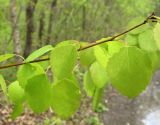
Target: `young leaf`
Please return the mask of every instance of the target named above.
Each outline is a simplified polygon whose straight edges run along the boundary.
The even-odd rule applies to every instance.
[[[125,45],[124,42],[116,41],[111,41],[113,42],[108,42],[108,53],[110,57],[114,54],[120,51],[121,48]]]
[[[154,31],[154,36],[156,43],[156,44],[160,50],[160,23],[157,23],[155,26],[154,30],[153,33]]]
[[[34,112],[39,113],[40,113],[47,110],[49,107],[51,103],[51,97],[52,99],[51,90],[51,85],[48,80],[45,74],[39,74],[41,75],[37,75],[27,80],[27,84],[25,89],[26,93],[27,101]]]
[[[8,95],[10,100],[15,104],[20,104],[25,100],[24,96],[25,94],[24,89],[20,86],[18,81],[14,81],[16,82],[11,83],[8,88]]]
[[[50,45],[47,45],[35,51],[29,55],[25,61],[27,62],[32,61],[46,53],[52,50],[54,48]]]
[[[100,103],[101,103],[102,100],[103,88],[98,89],[100,88],[95,88],[94,93],[92,104],[94,112],[95,110],[96,112],[98,108]]]
[[[149,57],[152,64],[153,71],[158,70],[156,69],[160,68],[160,52],[159,51],[155,51],[153,52],[149,52],[147,53]]]
[[[149,59],[147,54],[143,51],[135,47],[123,47],[120,51],[111,57],[109,61],[107,66],[108,72],[109,77],[113,86],[120,92],[124,95],[129,96],[127,97],[132,98],[140,94],[146,87],[149,83],[151,79],[152,75],[152,70],[151,63]]]
[[[27,80],[32,77],[39,74],[43,74],[44,72],[43,68],[39,65],[37,64],[26,64],[22,66],[21,66],[18,71],[17,74],[17,78],[20,84],[24,89],[26,85],[27,84]]]
[[[131,34],[135,35],[143,32],[149,28],[150,27],[149,24],[144,24],[146,25],[142,25],[141,27],[135,29],[128,33]],[[129,23],[128,28],[129,29],[138,24],[143,22],[145,19],[144,17],[138,17],[136,18]]]
[[[0,55],[0,62],[2,62],[15,56],[15,54],[3,54],[5,55]]]
[[[106,42],[99,45],[100,46],[106,50],[107,52],[108,48],[108,43]],[[96,41],[96,43],[97,43],[101,42],[106,41],[112,37],[106,37],[108,38],[103,38],[99,40]]]
[[[7,89],[5,81],[2,75],[0,73],[0,84],[3,91],[6,96],[7,94]]]
[[[95,87],[96,87],[93,82],[92,77],[91,79],[90,73],[88,70],[84,75],[84,82],[83,80],[84,89],[86,92],[88,96],[92,97],[94,93]]]
[[[52,106],[51,104],[53,111],[54,109],[54,112],[63,118],[65,118],[65,119],[69,117],[74,114],[79,107],[80,105],[80,90],[72,81],[64,79],[64,80],[59,81],[57,84],[53,85],[52,94],[53,92]]]
[[[105,68],[106,68],[108,60],[108,55],[106,54],[108,54],[106,50],[103,48],[99,46],[95,46],[94,49],[94,54],[97,60],[101,65],[102,66]]]
[[[108,76],[106,71],[105,68],[104,68],[97,62],[95,62],[91,65],[90,70],[91,77],[94,83],[97,88],[103,88],[108,82]]]
[[[139,41],[138,39],[140,48],[142,48],[142,49],[150,52],[153,51],[159,50],[159,49],[155,40],[154,36],[153,29],[151,29],[151,28],[147,30],[139,35]]]
[[[80,63],[85,66],[89,66],[90,65],[95,61],[95,57],[93,48],[89,48],[85,50],[79,52],[80,59]],[[84,45],[84,46],[88,44],[83,43],[82,45]]]
[[[15,118],[22,114],[23,110],[23,105],[21,104],[16,104],[15,106],[14,104],[13,112],[12,110],[11,117],[13,119],[17,119]]]
[[[55,46],[57,47],[69,45],[73,45],[76,46],[77,50],[80,48],[80,43],[78,41],[74,40],[69,40],[61,42]]]
[[[52,71],[54,74],[56,78],[60,79],[69,77],[71,72],[72,72],[73,69],[76,64],[77,58],[78,55],[76,46],[70,45],[64,45],[66,46],[55,47],[52,51],[50,57],[50,62]]]
[[[125,38],[125,41],[128,45],[133,46],[137,46],[138,44],[138,35],[127,34]]]

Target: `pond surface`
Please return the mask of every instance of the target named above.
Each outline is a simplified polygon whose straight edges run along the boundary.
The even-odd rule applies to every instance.
[[[104,125],[160,125],[160,71],[157,71],[153,77],[151,82],[147,89],[138,97],[134,99],[130,100],[127,98],[121,95],[117,92],[111,86],[106,90],[105,99],[107,103],[106,106],[107,106],[109,110],[108,111],[103,113],[102,116],[102,118]]]
[[[142,120],[144,124],[145,125],[160,125],[160,108],[156,109],[155,108],[155,112],[154,110],[148,113],[144,119]]]

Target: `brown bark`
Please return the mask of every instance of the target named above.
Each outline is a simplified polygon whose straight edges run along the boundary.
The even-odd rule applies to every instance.
[[[12,31],[13,44],[14,48],[14,53],[20,55],[21,51],[20,36],[19,28],[18,21],[18,16],[16,12],[17,12],[16,4],[16,0],[10,0],[10,5],[11,9],[10,7],[11,13],[11,21],[13,33]]]
[[[52,24],[53,18],[53,13],[54,9],[57,4],[57,0],[53,0],[51,4],[51,10],[48,24],[48,34],[46,44],[50,44],[51,42],[51,35],[53,23]]]
[[[45,15],[44,11],[41,11],[40,15],[39,24],[38,38],[40,42],[39,47],[41,47],[43,43],[42,44],[42,39],[44,31],[45,21],[44,22]]]
[[[85,36],[86,26],[86,9],[85,5],[83,5],[82,10],[82,20],[83,18],[82,23],[82,30],[83,33],[82,36],[83,34],[82,38],[82,42],[85,38],[84,37]]]
[[[32,36],[35,30],[34,25],[34,13],[36,5],[36,4],[38,0],[30,0],[26,8],[26,31],[27,29],[26,34],[26,41],[25,45],[24,54],[23,53],[24,57],[27,57],[30,53],[32,45],[32,39],[33,41]]]

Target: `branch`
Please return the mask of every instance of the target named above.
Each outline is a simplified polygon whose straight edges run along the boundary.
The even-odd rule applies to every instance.
[[[155,18],[155,14],[153,12],[151,15],[146,18],[143,22],[125,31],[117,35],[113,36],[109,39],[105,40],[100,41],[102,42],[97,43],[95,42],[83,47],[80,48],[76,51],[81,51],[92,47],[100,44],[115,40],[117,38],[124,35],[129,32],[140,27],[141,26],[149,22],[148,21],[148,20],[153,18],[154,16]],[[49,58],[47,58],[43,59],[35,60],[27,62],[23,62],[12,64],[1,66],[0,65],[0,69],[2,69],[16,66],[23,65],[29,63],[33,63],[45,61],[49,60]]]

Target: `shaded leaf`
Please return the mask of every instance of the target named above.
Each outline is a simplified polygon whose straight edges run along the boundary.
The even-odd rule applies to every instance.
[[[103,88],[108,82],[108,76],[105,68],[104,68],[97,62],[95,62],[91,65],[90,70],[91,77],[93,81],[93,82],[97,88]]]
[[[7,87],[4,79],[2,75],[0,73],[0,84],[3,91],[6,96],[7,94]]]
[[[90,75],[90,73],[88,70],[84,75],[84,79],[83,77],[84,82],[83,80],[84,89],[86,92],[88,96],[92,97],[94,93],[95,88],[95,84],[94,84],[92,79]]]
[[[98,89],[100,88],[95,88],[94,93],[92,104],[93,108],[94,111],[97,112],[100,102],[101,104],[103,92],[103,88]]]

